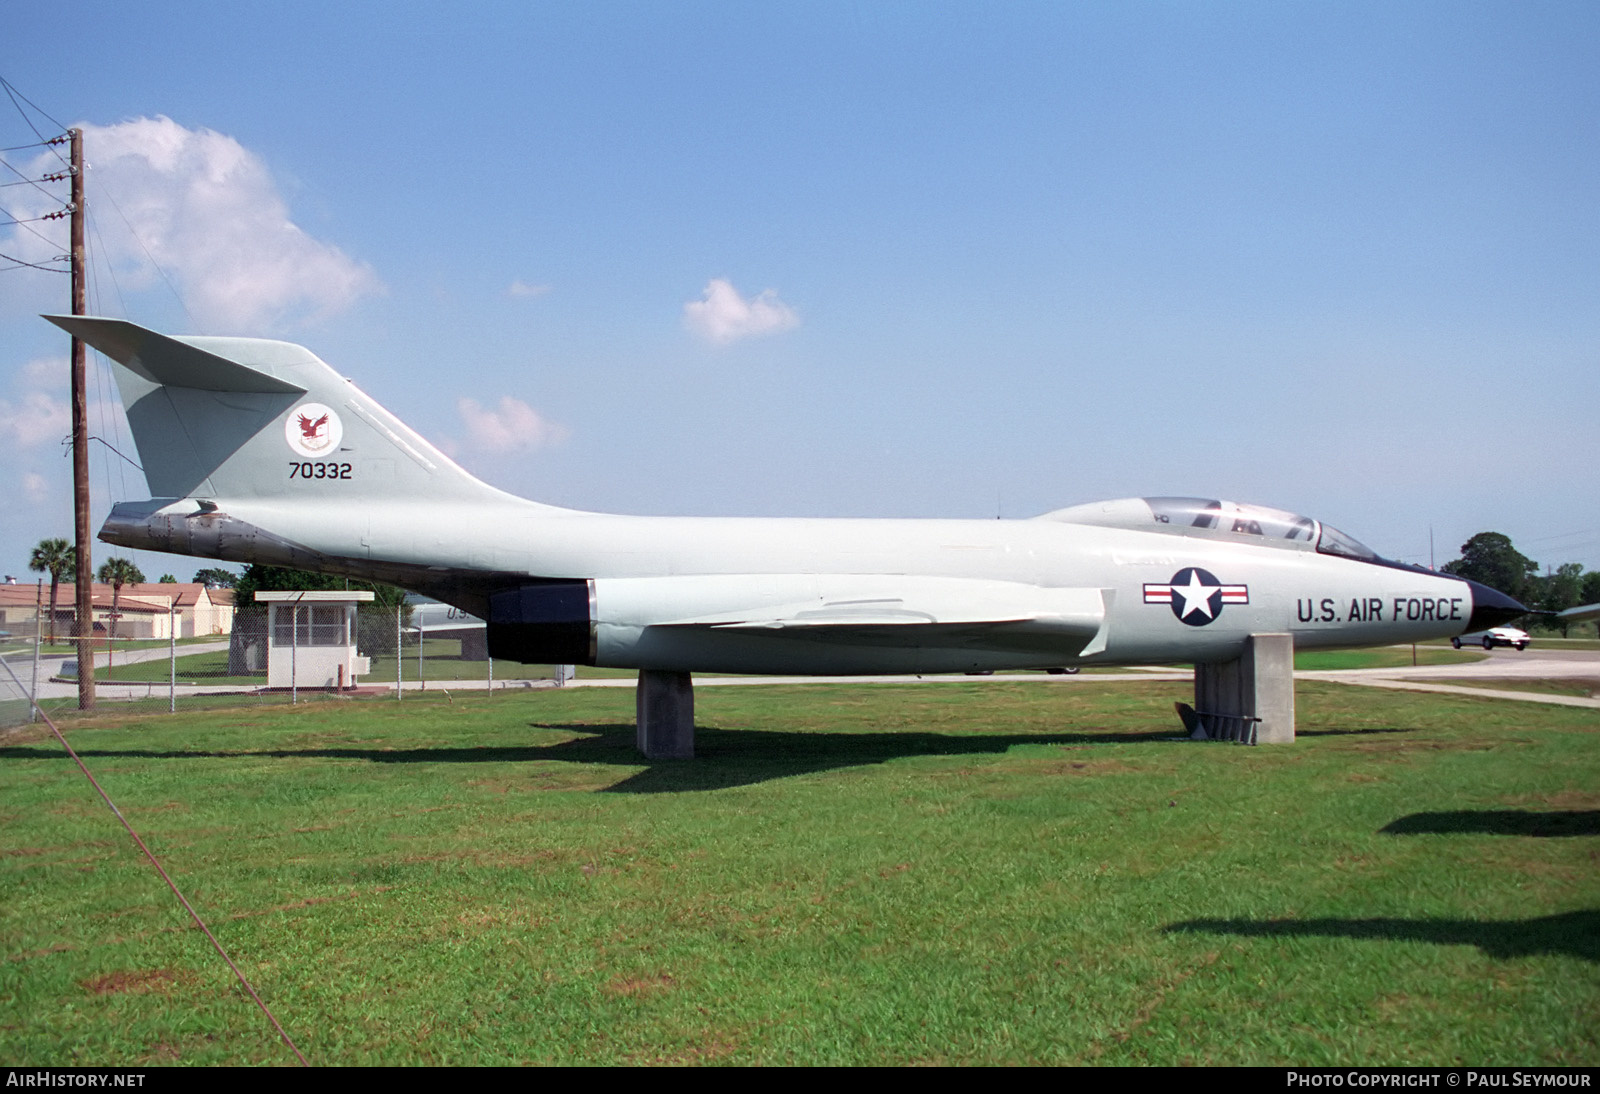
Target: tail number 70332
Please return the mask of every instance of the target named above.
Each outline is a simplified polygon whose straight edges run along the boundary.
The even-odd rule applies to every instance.
[[[290,479],[334,479],[349,480],[353,478],[351,463],[315,462],[305,462],[291,461],[289,465],[290,469]]]

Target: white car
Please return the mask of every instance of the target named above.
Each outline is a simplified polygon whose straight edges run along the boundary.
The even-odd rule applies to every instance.
[[[1481,644],[1485,650],[1490,650],[1497,646],[1513,647],[1520,651],[1526,648],[1530,642],[1530,637],[1527,632],[1513,627],[1502,626],[1479,632],[1473,632],[1450,639],[1452,646],[1456,649],[1462,648],[1463,644]]]

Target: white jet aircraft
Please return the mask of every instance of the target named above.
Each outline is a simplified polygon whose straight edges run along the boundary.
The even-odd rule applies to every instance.
[[[301,345],[258,339],[165,336],[118,319],[50,316],[50,320],[111,358],[152,498],[116,504],[99,538],[127,547],[328,572],[394,583],[486,619],[491,655],[531,663],[571,663],[641,669],[643,673],[909,674],[1169,662],[1226,663],[1240,659],[1253,635],[1289,635],[1298,648],[1347,647],[1446,638],[1504,623],[1527,609],[1481,584],[1390,561],[1326,524],[1280,510],[1210,499],[1150,497],[1077,505],[1025,520],[660,518],[601,514],[553,507],[515,497],[478,481]]]

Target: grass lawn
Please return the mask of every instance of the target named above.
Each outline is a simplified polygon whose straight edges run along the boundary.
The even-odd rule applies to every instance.
[[[485,661],[461,660],[458,640],[429,639],[425,643],[420,667],[414,646],[407,650],[403,670],[407,682],[425,678],[430,681],[486,680],[488,668]],[[1304,651],[1295,654],[1295,668],[1305,670],[1409,666],[1413,661],[1410,646],[1352,650]],[[180,656],[176,664],[179,683],[256,687],[265,686],[266,672],[236,676],[228,674],[228,651]],[[126,663],[98,669],[96,678],[113,682],[166,683],[170,674],[167,660]],[[1421,645],[1416,653],[1418,665],[1461,663],[1483,660],[1485,653]],[[495,680],[540,679],[554,677],[554,665],[531,665],[495,660]],[[396,658],[391,654],[373,657],[371,672],[360,679],[362,683],[383,685],[394,682]],[[583,679],[636,677],[635,670],[577,666],[577,675]],[[1126,666],[1085,667],[1086,674],[1128,672]]]
[[[414,681],[425,678],[430,681],[487,680],[488,662],[461,660],[458,640],[430,639],[425,642],[420,669],[415,646],[407,648],[403,668],[405,681]],[[178,681],[184,684],[266,686],[266,671],[240,675],[229,675],[229,654],[226,649],[212,652],[178,656],[176,666]],[[97,679],[113,682],[167,683],[170,671],[168,659],[132,663],[116,662],[109,671],[103,667],[97,670]],[[528,665],[497,659],[494,666],[496,680],[553,678],[554,665]],[[372,671],[359,679],[362,684],[393,684],[396,672],[396,660],[393,653],[372,657]],[[636,675],[633,671],[591,669],[585,665],[580,671],[585,675]]]
[[[1396,646],[1343,650],[1308,650],[1295,652],[1295,669],[1307,671],[1403,667],[1413,665],[1462,664],[1485,660],[1488,655],[1481,651],[1463,650],[1418,644],[1414,661],[1411,646]]]
[[[1562,679],[1543,679],[1518,677],[1497,678],[1443,681],[1432,677],[1427,682],[1495,690],[1509,690],[1582,697],[1600,698],[1600,682],[1592,678],[1577,677]]]
[[[699,759],[648,764],[634,753],[632,691],[590,689],[246,708],[75,723],[70,738],[316,1064],[574,1063],[893,1064],[925,1063],[1600,1064],[1600,717],[1594,711],[1300,683],[1298,742],[1257,748],[1177,741],[1172,704],[1186,684],[1083,682],[1056,688],[974,684],[704,688],[696,695]],[[0,743],[0,935],[0,1054],[10,1065],[294,1062],[56,744],[31,729]]]

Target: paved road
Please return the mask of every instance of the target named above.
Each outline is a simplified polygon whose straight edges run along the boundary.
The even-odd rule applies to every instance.
[[[1600,650],[1540,649],[1535,645],[1522,652],[1498,647],[1486,658],[1472,663],[1296,673],[1297,679],[1320,679],[1362,686],[1464,695],[1600,709],[1600,699],[1454,684],[1448,681],[1590,680],[1594,689],[1600,691]]]
[[[77,697],[77,683],[50,683],[53,677],[59,676],[66,661],[76,660],[75,656],[52,655],[39,658],[39,700],[53,700]],[[98,653],[93,657],[97,670],[106,668],[113,657],[118,665],[168,660],[170,648],[163,646],[134,650],[119,650],[112,654]],[[166,682],[149,683],[145,682],[131,683],[97,680],[97,694],[105,694],[107,698],[143,697],[157,688],[163,695],[167,690]],[[33,675],[32,654],[7,656],[6,663],[26,688]],[[230,642],[225,638],[217,641],[185,644],[178,647],[179,657],[228,650]],[[183,694],[239,691],[237,686],[217,688],[184,688]],[[10,677],[0,669],[0,691],[13,686]]]

